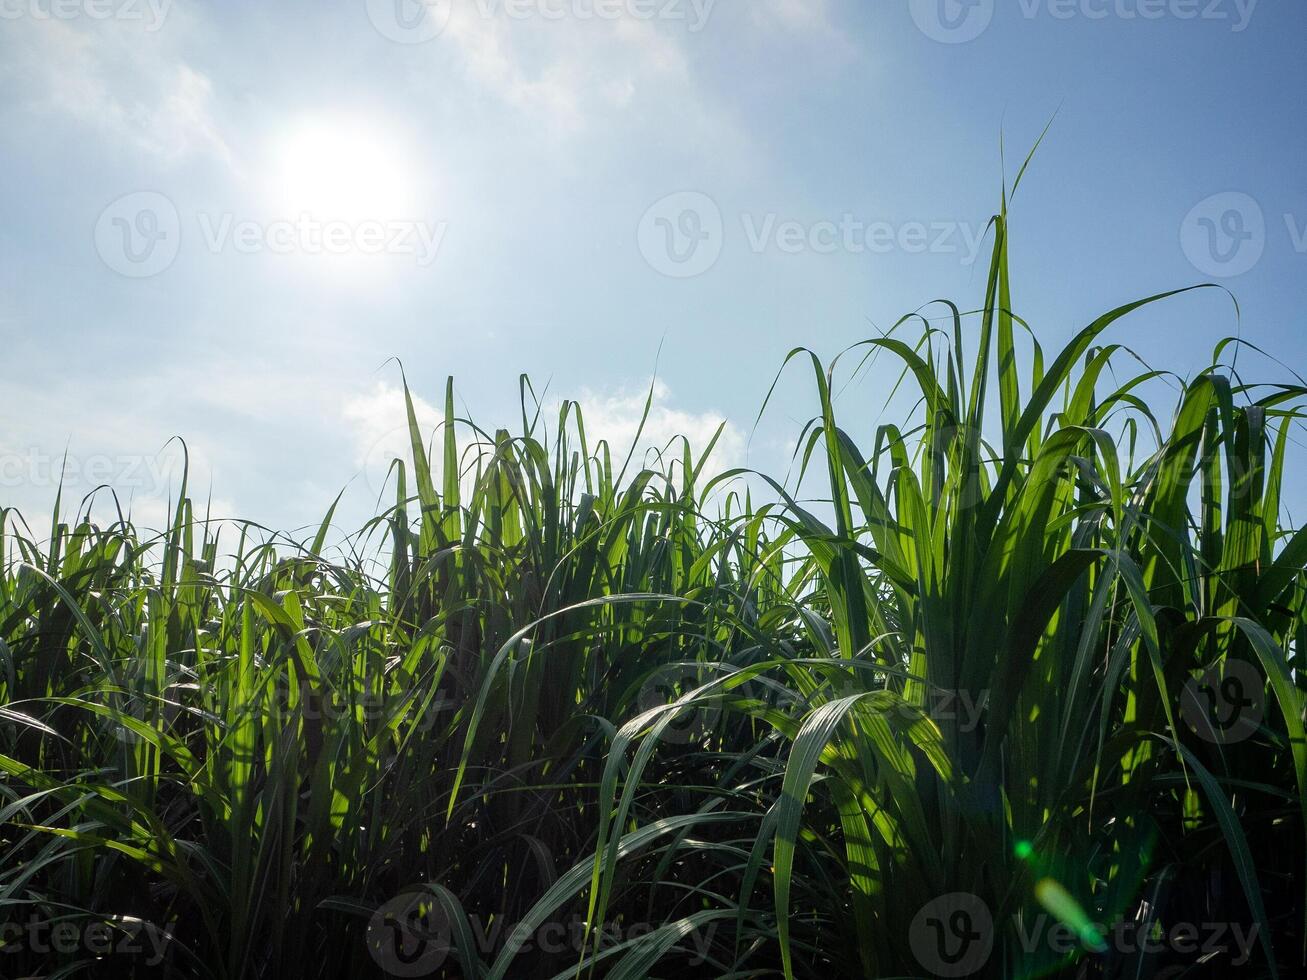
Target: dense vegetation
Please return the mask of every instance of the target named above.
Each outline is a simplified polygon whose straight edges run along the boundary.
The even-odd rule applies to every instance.
[[[973,314],[941,303],[828,365],[799,350],[786,363],[813,372],[819,412],[800,440],[798,462],[829,489],[806,506],[778,481],[752,497],[681,442],[645,462],[588,440],[575,404],[545,420],[525,382],[520,432],[486,432],[455,416],[450,386],[442,428],[429,447],[410,407],[412,457],[391,467],[392,505],[342,545],[330,545],[332,515],[304,541],[204,519],[183,491],[170,527],[158,535],[84,516],[37,535],[12,511],[0,512],[0,911],[0,974],[236,978],[407,976],[523,977],[1298,976],[1304,963],[1307,759],[1303,720],[1307,642],[1307,535],[1282,523],[1281,488],[1306,387],[1250,385],[1221,363],[1182,383],[1163,419],[1139,393],[1161,377],[1106,340],[1111,326],[1157,296],[1100,316],[1048,361],[1010,311],[1006,204],[992,225],[994,249],[983,307]],[[900,361],[917,406],[905,427],[836,420],[831,389],[869,356]]]

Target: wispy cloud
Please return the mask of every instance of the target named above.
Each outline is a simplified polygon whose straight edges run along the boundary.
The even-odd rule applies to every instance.
[[[714,411],[690,411],[676,405],[669,387],[660,379],[652,385],[652,399],[648,388],[622,388],[603,392],[583,391],[578,400],[583,410],[588,443],[593,447],[600,439],[607,441],[616,460],[624,458],[631,445],[636,444],[635,461],[656,462],[656,454],[670,450],[675,459],[680,460],[683,449],[678,437],[687,437],[696,462],[725,420],[725,425],[706,470],[715,473],[743,464],[745,454],[745,438],[736,425]],[[641,429],[647,398],[649,402],[648,414]]]
[[[125,148],[146,154],[168,165],[195,153],[210,153],[230,164],[233,154],[215,119],[213,82],[176,53],[171,31],[150,32],[137,22],[24,18],[5,22],[5,40],[0,46],[7,69],[0,70],[17,105],[39,115],[63,117],[96,132],[115,149]]]
[[[650,392],[647,388],[625,387],[600,392],[587,390],[576,399],[582,410],[588,444],[593,452],[600,441],[606,441],[615,463],[620,464],[634,443],[634,463],[657,465],[657,454],[667,452],[679,463],[683,449],[678,437],[688,438],[696,463],[725,419],[715,411],[696,412],[677,406],[667,385],[659,380],[654,383],[648,415],[641,431],[641,421]],[[341,408],[341,419],[348,434],[356,464],[371,490],[379,492],[394,458],[408,460],[412,454],[402,388],[378,381],[372,389],[348,399]],[[745,439],[737,426],[727,420],[705,471],[715,474],[744,463]],[[415,394],[414,407],[420,432],[428,444],[443,420],[443,412]],[[553,402],[546,416],[555,418],[558,402]],[[438,453],[432,453],[433,470],[439,471]]]
[[[378,380],[371,389],[347,399],[341,409],[341,418],[348,436],[355,463],[369,486],[378,493],[393,459],[410,460],[412,453],[403,388]],[[422,436],[428,440],[443,420],[443,413],[419,396],[413,395],[414,410]]]
[[[538,121],[558,137],[585,131],[597,116],[626,109],[643,96],[689,95],[689,72],[683,48],[673,29],[624,16],[613,20],[562,18],[548,21],[539,17],[517,20],[500,13],[487,17],[480,3],[457,4],[445,36],[456,44],[469,80],[513,108]]]

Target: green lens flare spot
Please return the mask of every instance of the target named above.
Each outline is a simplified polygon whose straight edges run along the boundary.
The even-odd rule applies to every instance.
[[[1049,878],[1044,878],[1035,885],[1035,897],[1043,907],[1063,924],[1072,930],[1085,948],[1097,952],[1105,952],[1108,948],[1101,929],[1089,919],[1080,905],[1068,891],[1059,883]]]

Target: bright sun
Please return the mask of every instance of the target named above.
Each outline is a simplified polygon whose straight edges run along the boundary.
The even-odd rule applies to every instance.
[[[380,221],[413,218],[416,202],[413,173],[400,143],[375,124],[348,117],[324,116],[303,119],[286,130],[275,143],[272,171],[278,207],[290,210],[289,218],[307,214],[319,220]]]

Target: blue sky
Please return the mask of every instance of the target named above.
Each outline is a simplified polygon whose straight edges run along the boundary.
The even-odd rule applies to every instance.
[[[723,461],[779,469],[813,404],[809,380],[794,372],[750,443],[754,415],[786,350],[803,343],[829,356],[936,297],[979,303],[987,243],[979,238],[999,200],[1003,133],[1009,174],[1055,112],[1055,123],[1012,207],[1015,304],[1049,350],[1108,307],[1197,281],[1220,281],[1239,298],[1243,336],[1300,369],[1307,344],[1307,139],[1300,99],[1307,86],[1307,6],[1280,0],[554,0],[339,0],[330,4],[124,0],[0,0],[0,316],[7,411],[0,420],[0,500],[38,518],[49,506],[65,446],[78,469],[64,477],[74,497],[104,480],[135,498],[138,516],[157,520],[176,468],[162,447],[173,434],[187,438],[197,482],[226,511],[282,527],[312,523],[347,484],[344,524],[370,513],[378,468],[402,442],[397,356],[425,402],[438,403],[446,374],[481,425],[513,424],[519,372],[587,405],[591,426],[616,439],[630,435],[656,364],[655,438],[684,430],[703,441],[724,417]],[[1211,289],[1133,317],[1113,335],[1158,365],[1193,373],[1237,324],[1229,298]],[[887,363],[841,397],[843,424],[869,441],[893,375]],[[1240,357],[1249,374],[1281,381],[1283,367]]]

